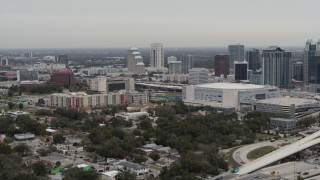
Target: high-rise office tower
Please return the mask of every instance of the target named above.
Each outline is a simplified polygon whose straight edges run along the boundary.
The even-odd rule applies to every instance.
[[[303,80],[305,85],[312,84],[320,84],[320,39],[315,45],[310,38],[306,43],[306,45],[304,51],[304,60],[303,65],[304,63],[304,68],[303,70],[304,76]]]
[[[139,51],[138,52],[138,48],[130,48],[128,49],[127,58],[127,63],[128,71],[132,72],[136,74],[143,74],[144,72],[144,66],[143,59]]]
[[[229,56],[227,55],[216,55],[215,58],[214,62],[215,76],[219,76],[223,75],[225,78],[228,74],[229,76]]]
[[[194,85],[208,83],[208,69],[202,68],[193,68],[189,70],[189,79],[188,81],[190,85]]]
[[[164,52],[162,43],[153,43],[152,45],[151,43],[150,60],[150,66],[155,68],[160,69],[164,67]]]
[[[228,46],[229,60],[229,67],[232,71],[234,67],[234,62],[237,61],[244,61],[244,45],[238,44],[234,44],[236,45],[230,45]]]
[[[303,63],[301,62],[297,62],[292,65],[292,69],[293,75],[292,73],[292,78],[297,81],[303,81]]]
[[[177,57],[173,56],[171,56],[167,58],[167,62],[168,64],[173,61],[177,61]]]
[[[194,57],[191,55],[181,55],[182,71],[182,73],[186,73],[185,74],[189,73],[189,70],[193,68],[194,68]]]
[[[248,80],[248,63],[245,61],[235,61],[234,64],[234,75],[235,81],[246,80]]]
[[[286,87],[290,85],[292,80],[291,75],[291,52],[287,52],[276,46],[271,46],[265,50],[263,50],[262,57],[262,81],[263,85],[268,85],[282,87]]]
[[[169,74],[181,74],[182,72],[182,65],[181,61],[170,61],[169,64]]]
[[[68,56],[65,54],[60,54],[58,57],[58,63],[61,64],[65,64],[67,68],[69,63]]]
[[[246,59],[248,63],[248,69],[251,70],[255,71],[261,68],[261,66],[260,53],[258,49],[255,49],[253,48],[249,50],[246,53]]]

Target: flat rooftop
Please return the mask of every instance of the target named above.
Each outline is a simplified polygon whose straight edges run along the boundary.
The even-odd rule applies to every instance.
[[[266,88],[265,86],[261,85],[248,84],[236,83],[205,83],[207,84],[203,84],[195,85],[195,87],[208,88],[218,89],[222,89],[239,90],[243,90],[258,89],[262,89]]]
[[[262,100],[258,100],[257,103],[261,103],[277,105],[286,106],[293,104],[295,104],[295,106],[306,105],[316,103],[318,103],[318,101],[311,99],[300,98],[284,97],[280,97],[278,98],[266,99]]]

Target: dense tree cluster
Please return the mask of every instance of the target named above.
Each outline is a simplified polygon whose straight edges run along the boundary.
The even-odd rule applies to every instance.
[[[108,127],[103,127],[98,129],[94,129],[88,136],[92,143],[92,145],[87,145],[87,146],[86,150],[90,152],[95,152],[99,155],[105,157],[125,158],[126,157],[136,158],[140,158],[139,153],[140,153],[137,149],[137,148],[142,146],[144,142],[144,138],[136,138],[133,134],[125,132],[122,130],[118,128]]]

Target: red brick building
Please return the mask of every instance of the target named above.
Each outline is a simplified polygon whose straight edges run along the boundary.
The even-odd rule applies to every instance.
[[[216,55],[215,57],[214,66],[215,72],[215,76],[219,76],[224,75],[225,78],[228,74],[229,76],[229,56],[227,55]]]
[[[51,82],[56,85],[61,87],[66,86],[70,87],[71,86],[75,85],[75,80],[74,73],[72,71],[68,70],[62,70],[55,72],[51,77]]]

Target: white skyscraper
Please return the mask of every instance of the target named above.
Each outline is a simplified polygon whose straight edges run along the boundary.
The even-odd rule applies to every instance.
[[[150,66],[158,69],[164,68],[164,52],[162,43],[153,43],[151,44],[150,59]]]
[[[127,56],[127,63],[128,71],[137,74],[143,74],[145,70],[144,71],[144,66],[143,59],[139,51],[138,52],[138,48],[129,48]]]

